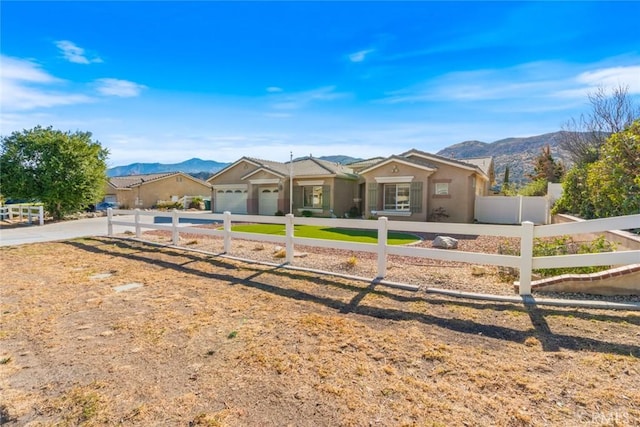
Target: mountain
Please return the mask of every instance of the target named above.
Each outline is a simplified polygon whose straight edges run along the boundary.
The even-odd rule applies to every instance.
[[[107,170],[108,177],[145,174],[171,172],[182,172],[192,174],[204,172],[209,174],[209,176],[229,165],[231,163],[222,163],[210,160],[202,160],[197,158],[193,158],[184,162],[172,164],[152,163],[135,163],[124,166],[117,166]]]
[[[543,147],[549,144],[554,160],[559,160],[569,167],[571,163],[568,153],[560,149],[559,143],[562,139],[564,131],[535,136],[520,138],[508,138],[489,143],[473,140],[451,145],[435,154],[457,159],[493,156],[497,184],[502,183],[507,164],[510,170],[510,182],[515,183],[528,182],[527,174],[533,173],[533,163],[535,158],[540,155]]]
[[[523,183],[528,181],[527,174],[532,173],[534,159],[539,156],[544,146],[549,145],[554,159],[562,161],[568,168],[571,164],[570,159],[567,153],[560,149],[559,144],[565,131],[560,131],[536,136],[520,138],[508,138],[489,143],[474,140],[461,142],[440,150],[437,155],[458,159],[493,156],[497,183],[502,183],[506,166],[510,167],[510,182],[515,183]],[[125,166],[120,166],[108,169],[108,176],[117,176],[181,171],[205,179],[227,166],[232,164],[194,158],[180,163],[172,164],[150,163],[136,163]],[[345,164],[363,159],[340,155],[317,157],[320,159],[336,163]]]

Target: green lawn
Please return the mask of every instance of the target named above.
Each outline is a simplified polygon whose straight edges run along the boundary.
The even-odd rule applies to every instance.
[[[377,243],[377,230],[350,229],[320,226],[300,225],[295,225],[294,236],[300,237],[333,240],[348,241],[362,243]],[[285,226],[280,224],[242,224],[231,227],[233,231],[256,233],[262,234],[285,235]],[[401,245],[415,242],[419,240],[417,236],[408,233],[392,232],[388,232],[388,244],[393,245]]]

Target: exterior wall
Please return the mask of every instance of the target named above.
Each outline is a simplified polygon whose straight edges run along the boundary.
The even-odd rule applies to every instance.
[[[434,215],[441,207],[448,216],[442,219],[443,222],[464,223],[469,223],[473,221],[473,214],[475,195],[475,190],[473,187],[473,172],[445,164],[438,164],[438,169],[432,176],[429,185],[428,195],[429,199],[429,214]],[[435,187],[438,182],[449,182],[449,194],[445,196],[436,194]]]
[[[196,196],[209,197],[211,194],[211,188],[188,177],[183,175],[177,175],[154,181],[145,183],[134,187],[130,189],[120,189],[115,192],[119,204],[121,208],[137,208],[146,209],[154,207],[159,200],[171,200],[172,196]],[[108,193],[113,195],[113,189]]]
[[[332,200],[331,205],[335,215],[339,217],[344,217],[355,205],[354,199],[357,198],[357,182],[353,180],[335,178],[333,183],[331,192]]]
[[[388,216],[391,220],[427,221],[429,210],[429,179],[433,172],[399,162],[390,162],[367,173],[362,176],[365,183],[365,191],[363,209],[364,217]],[[395,214],[392,212],[384,212],[384,196],[383,192],[384,184],[376,182],[376,177],[387,177],[391,178],[413,176],[412,182],[422,182],[421,199],[421,203],[414,208],[415,212],[403,212]],[[376,190],[376,198],[375,202],[370,199],[371,195],[370,189],[373,186]]]

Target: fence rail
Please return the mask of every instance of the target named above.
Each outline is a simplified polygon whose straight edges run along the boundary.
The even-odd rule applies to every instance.
[[[520,295],[531,295],[532,269],[602,265],[623,265],[640,263],[640,250],[587,254],[533,257],[534,238],[608,231],[614,229],[631,229],[640,227],[640,214],[572,223],[535,226],[532,222],[524,222],[520,225],[459,224],[447,223],[391,221],[381,216],[377,221],[363,220],[294,217],[291,213],[283,217],[275,216],[233,215],[228,212],[221,214],[209,214],[195,213],[108,209],[108,235],[113,236],[113,225],[134,226],[136,238],[140,238],[144,229],[171,231],[173,245],[178,245],[180,232],[223,237],[224,243],[224,253],[232,253],[232,239],[236,238],[282,244],[286,246],[286,262],[293,263],[295,244],[377,253],[377,279],[383,279],[386,274],[388,255],[410,256],[440,260],[511,267],[519,269],[519,285]],[[387,245],[387,231],[467,235],[482,235],[520,238],[520,255],[508,255]],[[355,229],[376,230],[378,239],[376,244],[338,241],[298,237],[294,235],[294,225],[313,225]],[[257,223],[280,224],[285,225],[285,236],[230,231],[233,223]],[[223,225],[222,229],[208,229],[182,222],[182,219],[217,222]],[[141,222],[141,216],[171,217],[171,225]],[[116,215],[134,215],[134,222],[119,220]]]
[[[25,219],[32,225],[34,217],[38,219],[38,224],[42,226],[44,223],[44,210],[42,205],[28,205],[17,204],[13,205],[0,206],[0,220],[14,220],[15,217],[22,223]]]

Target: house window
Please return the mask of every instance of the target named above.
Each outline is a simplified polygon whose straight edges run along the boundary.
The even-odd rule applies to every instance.
[[[435,194],[438,195],[442,196],[449,195],[449,183],[436,183],[435,186]]]
[[[397,211],[410,211],[410,183],[405,184],[384,184],[384,210]]]
[[[323,206],[323,186],[303,186],[303,208],[317,208],[321,209]]]

